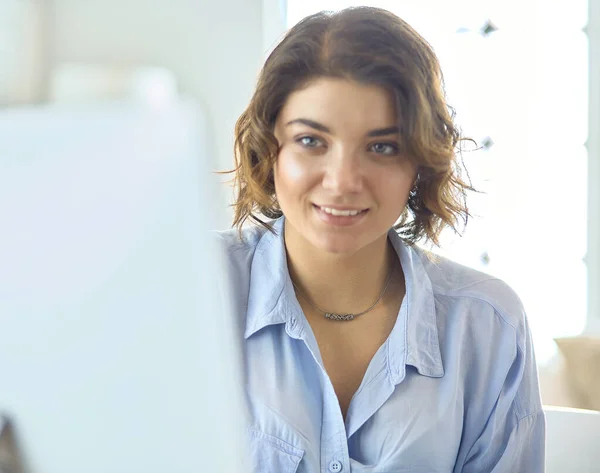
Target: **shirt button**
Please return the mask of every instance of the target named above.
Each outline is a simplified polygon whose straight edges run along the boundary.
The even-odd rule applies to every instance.
[[[333,473],[337,473],[342,471],[342,463],[338,461],[331,461],[329,465],[329,471]]]

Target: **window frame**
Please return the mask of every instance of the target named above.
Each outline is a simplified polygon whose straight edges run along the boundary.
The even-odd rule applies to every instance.
[[[588,301],[586,333],[600,334],[600,49],[600,0],[588,0],[588,23],[586,29],[589,42],[589,82],[588,137],[587,141],[588,161],[588,220],[586,264],[588,272]]]

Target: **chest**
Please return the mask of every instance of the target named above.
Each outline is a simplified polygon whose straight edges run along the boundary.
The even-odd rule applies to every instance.
[[[383,471],[413,471],[450,472],[461,437],[461,425],[455,421],[463,417],[457,399],[446,399],[442,393],[460,393],[460,388],[439,385],[449,383],[449,378],[428,378],[409,369],[400,385],[393,385],[384,367],[382,376],[373,376],[370,368],[361,390],[356,392],[364,377],[364,372],[371,363],[375,366],[387,367],[387,344],[384,339],[386,350],[377,351],[381,345],[376,337],[361,340],[361,350],[352,350],[351,343],[342,343],[336,338],[320,336],[323,364],[327,366],[329,380],[323,384],[323,372],[310,353],[317,347],[309,337],[306,341],[290,339],[273,327],[250,341],[247,352],[249,389],[249,401],[253,432],[251,451],[256,472],[265,471],[312,473],[326,471],[333,460],[343,464],[343,470],[356,472]],[[274,344],[274,339],[285,343],[272,357],[264,356]],[[350,416],[343,420],[338,409],[346,413],[351,399]],[[436,456],[431,455],[432,444],[436,446]],[[285,444],[285,456],[280,447]]]
[[[394,319],[390,318],[387,320],[380,320],[375,323],[364,322],[352,325],[348,322],[316,321],[310,322],[312,327],[324,367],[338,399],[343,416],[345,418],[353,396],[361,385],[372,359],[384,343],[393,327]]]

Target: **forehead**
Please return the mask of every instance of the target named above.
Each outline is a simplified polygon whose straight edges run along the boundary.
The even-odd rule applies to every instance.
[[[393,126],[398,123],[394,96],[390,91],[383,87],[375,85],[366,85],[351,80],[331,78],[319,78],[309,83],[303,88],[295,91],[289,95],[277,120],[283,124],[298,118],[310,119],[331,127],[339,126],[343,128],[367,127],[372,128]]]

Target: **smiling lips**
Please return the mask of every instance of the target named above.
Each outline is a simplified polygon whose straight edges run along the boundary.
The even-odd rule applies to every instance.
[[[346,208],[342,208],[338,207],[336,208],[328,206],[321,206],[314,204],[314,207],[318,210],[321,217],[329,223],[340,224],[351,224],[357,221],[361,217],[368,212],[368,209]]]
[[[320,209],[325,212],[332,215],[337,216],[354,216],[366,211],[366,209],[338,209],[330,207],[323,206],[319,206]]]

